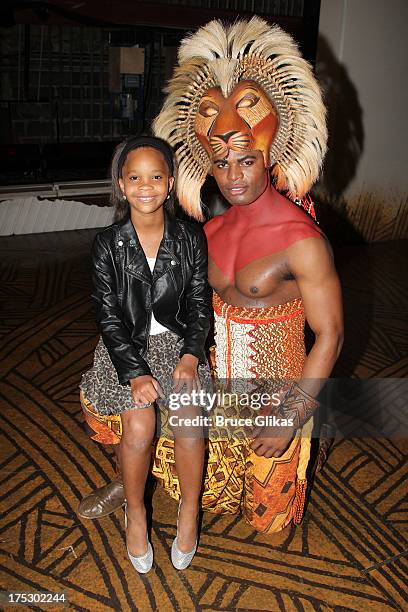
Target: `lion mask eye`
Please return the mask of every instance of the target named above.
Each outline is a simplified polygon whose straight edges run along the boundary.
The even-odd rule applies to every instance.
[[[254,94],[248,93],[247,93],[237,102],[236,106],[237,110],[239,108],[250,108],[256,105],[259,100],[259,97]]]
[[[219,113],[219,109],[218,105],[211,101],[207,100],[202,102],[199,108],[199,112],[202,116],[206,117],[210,117],[214,116]]]

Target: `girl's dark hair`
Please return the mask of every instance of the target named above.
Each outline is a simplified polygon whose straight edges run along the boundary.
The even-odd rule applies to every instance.
[[[169,197],[165,202],[164,206],[170,213],[174,213],[174,196],[176,180],[176,164],[173,151],[169,144],[160,138],[148,136],[141,136],[137,137],[130,137],[123,141],[116,147],[112,158],[111,167],[111,184],[110,203],[115,209],[115,223],[121,220],[129,215],[130,209],[128,201],[123,198],[123,194],[119,184],[119,179],[122,178],[122,168],[126,160],[127,155],[132,151],[138,148],[153,148],[161,152],[168,166],[170,176],[173,176],[175,181]]]

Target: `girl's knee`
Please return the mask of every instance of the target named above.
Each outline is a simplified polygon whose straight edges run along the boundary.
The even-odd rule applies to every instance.
[[[141,414],[137,411],[129,411],[126,416],[122,415],[123,427],[123,433],[121,443],[127,446],[131,446],[141,450],[150,446],[153,440],[155,431],[155,417],[154,413],[147,413]]]

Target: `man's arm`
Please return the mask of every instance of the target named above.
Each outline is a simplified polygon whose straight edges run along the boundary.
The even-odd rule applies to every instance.
[[[311,238],[295,243],[288,251],[288,262],[289,268],[296,280],[304,306],[306,319],[315,336],[315,342],[305,362],[302,374],[302,379],[325,379],[329,376],[341,350],[343,339],[343,315],[341,289],[330,246],[324,238]],[[307,391],[314,387],[307,382],[308,389],[303,385],[299,385]]]
[[[334,264],[331,248],[325,238],[309,238],[297,242],[288,249],[288,267],[296,280],[305,310],[306,319],[315,336],[315,341],[311,350],[306,359],[300,380],[289,393],[281,408],[284,416],[294,420],[294,427],[282,432],[282,437],[276,437],[276,432],[255,431],[256,438],[251,446],[257,454],[268,457],[279,456],[285,451],[297,428],[310,418],[316,407],[317,403],[314,399],[329,376],[341,350],[343,339],[343,322],[341,288]]]

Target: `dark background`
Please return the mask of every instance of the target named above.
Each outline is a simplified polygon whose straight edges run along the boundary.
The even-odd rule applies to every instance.
[[[46,2],[34,0],[4,1],[1,6],[0,113],[0,183],[4,185],[105,178],[114,145],[128,135],[146,132],[160,109],[163,97],[162,90],[172,71],[176,57],[176,50],[182,37],[214,18],[232,21],[239,17],[251,17],[255,12],[271,23],[277,23],[294,36],[306,58],[314,64],[316,53],[320,0],[197,0],[141,2],[132,0],[86,0],[82,2],[71,0],[53,0]],[[113,87],[109,64],[109,48],[114,47],[132,47],[136,45],[144,49],[144,69],[141,75],[121,75],[119,86]],[[132,111],[129,116],[125,109],[129,93],[132,101]]]

